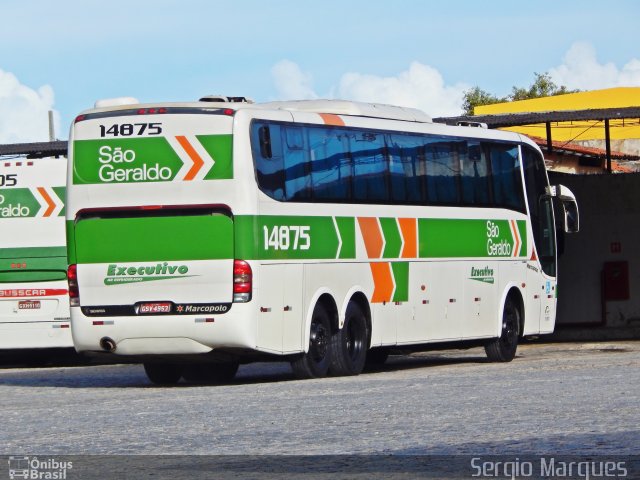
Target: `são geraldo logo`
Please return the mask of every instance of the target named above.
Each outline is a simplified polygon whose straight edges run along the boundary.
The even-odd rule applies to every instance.
[[[67,479],[67,472],[73,468],[73,462],[69,461],[61,461],[54,458],[43,458],[23,456],[10,456],[8,461],[9,467],[9,477],[11,480],[18,479],[63,480]]]
[[[26,217],[30,216],[30,209],[26,206],[19,203],[15,204],[9,203],[10,202],[5,203],[5,196],[0,194],[0,217],[4,218],[21,217]]]

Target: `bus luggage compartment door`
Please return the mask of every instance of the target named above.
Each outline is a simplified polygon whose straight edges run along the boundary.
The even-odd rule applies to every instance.
[[[203,308],[218,307],[217,313],[224,313],[231,305],[233,292],[233,222],[230,216],[212,211],[167,211],[160,210],[133,214],[111,213],[80,218],[75,225],[75,242],[81,305],[86,314],[119,314],[123,315],[165,313],[180,314],[204,312]],[[115,309],[108,306],[120,306]]]

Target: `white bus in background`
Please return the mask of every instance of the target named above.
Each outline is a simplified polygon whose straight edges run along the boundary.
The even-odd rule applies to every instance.
[[[64,208],[67,158],[0,158],[0,351],[73,347],[70,328],[68,287],[66,277],[67,265]]]
[[[394,348],[419,350],[447,346],[483,345],[492,361],[511,361],[521,337],[554,331],[556,304],[556,237],[552,199],[562,205],[561,223],[568,232],[577,230],[577,207],[572,193],[563,186],[549,186],[541,152],[533,142],[520,134],[478,128],[435,124],[421,111],[397,107],[339,101],[308,101],[253,104],[241,98],[207,97],[201,102],[100,107],[78,115],[71,129],[67,212],[72,331],[77,352],[121,355],[143,362],[149,379],[156,383],[229,381],[234,376],[239,363],[264,358],[288,360],[298,378],[359,374],[366,362],[382,362]]]

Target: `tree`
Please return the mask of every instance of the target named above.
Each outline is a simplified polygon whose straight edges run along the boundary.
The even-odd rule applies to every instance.
[[[464,92],[463,101],[464,115],[473,115],[474,107],[481,105],[486,105],[505,102],[508,101],[508,98],[500,98],[483,90],[476,86],[469,90]]]
[[[481,89],[477,86],[465,92],[463,98],[463,107],[465,115],[473,115],[475,106],[486,105],[503,102],[524,100],[577,92],[580,90],[570,90],[564,85],[558,86],[554,83],[548,73],[539,74],[534,72],[535,80],[529,88],[524,88],[513,86],[511,94],[506,97],[501,98],[493,95]]]

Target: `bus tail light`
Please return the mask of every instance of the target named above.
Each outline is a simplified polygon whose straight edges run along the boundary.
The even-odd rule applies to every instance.
[[[67,276],[69,288],[70,306],[80,306],[79,290],[77,278],[77,264],[72,264],[68,266]]]
[[[233,275],[233,302],[240,303],[245,303],[250,301],[252,296],[252,271],[250,266],[246,261],[240,260],[234,260]]]

